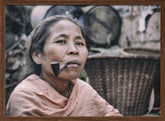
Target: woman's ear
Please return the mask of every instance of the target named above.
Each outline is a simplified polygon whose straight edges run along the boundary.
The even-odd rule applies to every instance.
[[[41,53],[34,51],[36,52],[33,52],[32,56],[33,60],[36,64],[41,64]]]

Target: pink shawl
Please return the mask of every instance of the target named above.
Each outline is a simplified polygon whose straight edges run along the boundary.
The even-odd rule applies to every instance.
[[[79,79],[74,80],[70,81],[75,85],[69,98],[69,99],[65,97],[60,94],[52,87],[45,81],[36,75],[33,74],[21,82],[15,89],[12,93],[9,99],[7,106],[7,110],[8,116],[121,116],[119,112],[110,105],[102,98],[101,98],[95,90],[87,83]]]

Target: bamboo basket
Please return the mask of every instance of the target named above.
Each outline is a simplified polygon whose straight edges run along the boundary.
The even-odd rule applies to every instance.
[[[127,116],[140,116],[146,114],[148,111],[149,104],[151,92],[154,85],[157,79],[160,79],[160,57],[152,56],[103,56],[94,55],[88,57],[86,69],[89,79],[89,81],[92,87],[106,100],[112,105],[119,110],[122,115]]]

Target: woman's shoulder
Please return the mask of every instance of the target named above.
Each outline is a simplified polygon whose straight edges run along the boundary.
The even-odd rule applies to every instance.
[[[13,96],[18,95],[25,93],[30,94],[28,93],[33,92],[33,90],[38,89],[34,87],[36,86],[32,83],[36,80],[37,80],[38,77],[35,75],[31,75],[29,76],[23,80],[16,86],[11,95],[15,95]]]
[[[8,103],[17,103],[24,100],[25,102],[25,100],[29,100],[33,98],[36,94],[36,91],[39,90],[35,87],[38,87],[33,84],[33,80],[37,79],[37,76],[33,75],[30,76],[21,81],[15,88],[11,94],[9,98]]]
[[[77,81],[78,84],[84,86],[88,86],[86,87],[90,86],[88,82],[85,81],[78,78]]]
[[[80,79],[78,79],[77,82],[80,88],[84,90],[89,91],[87,90],[94,91],[95,92],[94,88],[90,85],[91,84],[87,82]]]
[[[26,107],[27,110],[33,107],[35,105],[32,103],[36,103],[34,104],[38,103],[36,102],[38,98],[36,96],[36,90],[38,90],[34,88],[36,87],[32,82],[34,81],[32,80],[36,78],[35,76],[30,76],[20,82],[16,87],[14,90],[11,94],[8,101],[6,109],[8,113],[8,115],[23,115],[22,112],[26,110],[24,110],[25,108],[23,107]]]

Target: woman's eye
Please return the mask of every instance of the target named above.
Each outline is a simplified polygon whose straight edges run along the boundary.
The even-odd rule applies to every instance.
[[[76,42],[76,45],[84,46],[85,44],[82,42]]]
[[[66,44],[64,43],[66,43],[66,40],[59,40],[54,43]]]

